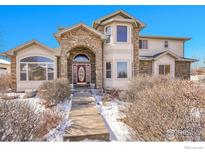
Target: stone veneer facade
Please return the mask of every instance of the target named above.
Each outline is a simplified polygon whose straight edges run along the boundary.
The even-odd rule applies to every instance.
[[[17,89],[17,84],[16,71],[16,56],[11,56],[11,79],[12,89],[15,90]]]
[[[142,60],[144,61],[140,60],[140,64],[139,65],[140,71],[138,71],[142,74],[145,74],[152,75],[152,61],[146,61]]]
[[[95,73],[96,69],[95,64],[95,54],[93,52],[86,48],[77,48],[75,49],[74,49],[69,52],[68,63],[68,77],[70,81],[71,84],[72,82],[72,64],[76,64],[74,63],[80,64],[80,63],[73,61],[74,57],[80,54],[84,54],[84,55],[88,56],[89,60],[90,61],[85,63],[92,65],[91,66],[91,83],[94,83],[95,85],[96,81],[96,77]]]
[[[133,46],[133,66],[132,64],[133,68],[133,75],[136,77],[139,73],[139,67],[140,63],[139,58],[139,28],[135,27],[134,26],[132,34]]]
[[[68,33],[62,34],[60,43],[61,49],[61,66],[60,77],[65,78],[69,77],[68,76],[68,59],[70,55],[69,51],[70,52],[75,48],[79,47],[83,47],[88,49],[94,53],[96,58],[95,60],[96,64],[95,77],[96,75],[96,88],[102,88],[103,78],[103,62],[102,43],[102,39],[98,36],[92,32],[81,26],[77,28],[67,32]]]

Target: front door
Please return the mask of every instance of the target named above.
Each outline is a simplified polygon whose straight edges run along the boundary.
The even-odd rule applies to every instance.
[[[84,65],[78,65],[77,68],[77,83],[86,83],[86,66]]]

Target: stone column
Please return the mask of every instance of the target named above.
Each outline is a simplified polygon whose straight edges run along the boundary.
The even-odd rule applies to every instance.
[[[67,65],[67,57],[66,50],[65,49],[61,49],[61,58],[60,56],[61,66],[60,77],[63,78],[68,78]]]
[[[102,46],[99,50],[99,51],[96,52],[96,87],[97,89],[101,89],[102,88],[103,76],[102,77],[103,73],[102,71],[103,71],[102,53]]]
[[[17,81],[16,74],[16,56],[14,55],[15,56],[11,56],[11,67],[10,65],[11,69],[11,82],[12,86],[11,84],[13,90],[17,91],[15,90],[17,90],[17,86],[16,79]]]
[[[133,76],[136,77],[139,73],[139,62],[140,64],[139,57],[139,28],[135,27],[133,29],[133,33],[132,31],[133,35]]]

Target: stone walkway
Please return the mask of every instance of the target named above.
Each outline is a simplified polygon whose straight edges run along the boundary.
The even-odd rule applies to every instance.
[[[79,91],[74,93],[72,104],[72,107],[70,113],[70,119],[72,120],[72,124],[70,128],[67,130],[65,136],[64,135],[64,140],[75,141],[81,141],[86,139],[90,140],[94,140],[109,141],[109,133],[101,116],[97,111],[96,105],[95,104],[95,100],[92,96],[90,91],[85,91],[81,90]]]

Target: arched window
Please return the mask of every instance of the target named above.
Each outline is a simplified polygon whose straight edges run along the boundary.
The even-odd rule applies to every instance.
[[[74,57],[74,61],[79,62],[89,62],[89,59],[86,55],[82,54],[78,54],[78,55]]]
[[[38,56],[30,56],[32,57],[27,57],[20,60],[20,80],[29,80],[33,81],[42,80],[53,80],[54,78],[54,61],[51,59],[46,57]]]

